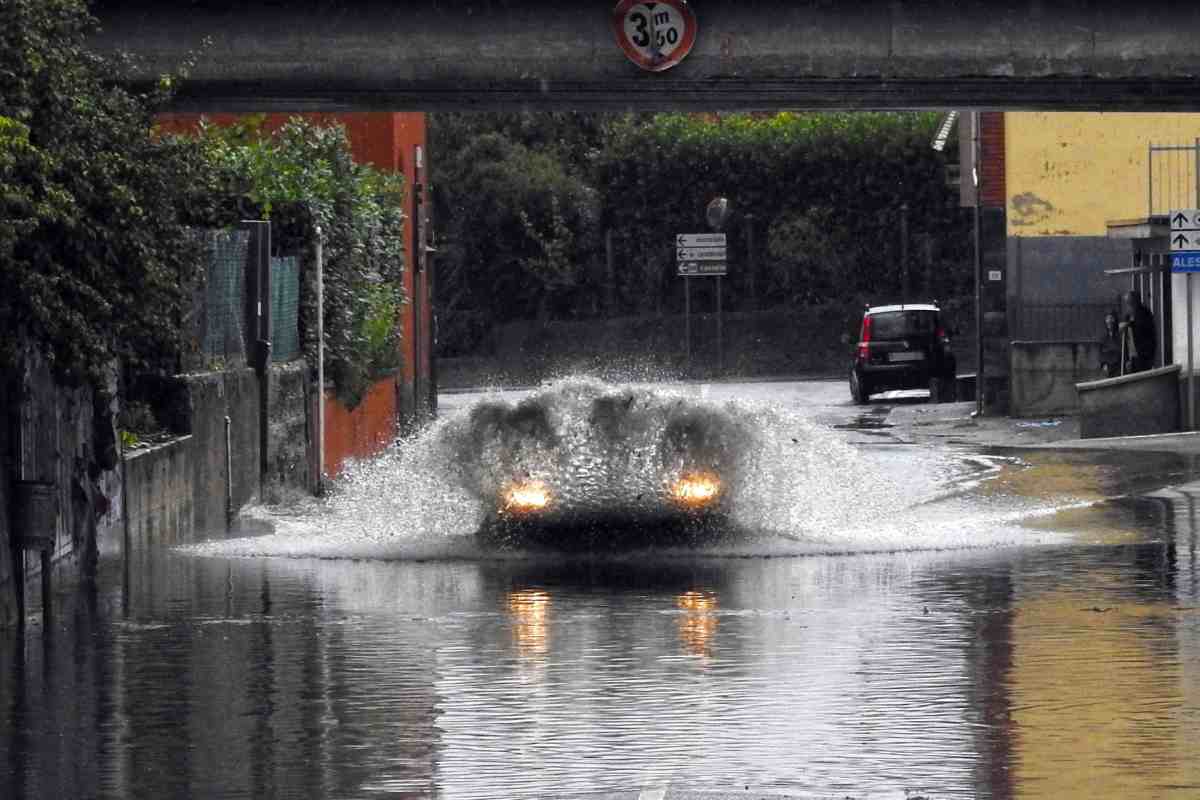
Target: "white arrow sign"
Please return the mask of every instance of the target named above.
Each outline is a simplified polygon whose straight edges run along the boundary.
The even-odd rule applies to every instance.
[[[702,247],[711,247],[718,246],[724,248],[726,245],[726,233],[695,233],[691,234],[677,234],[676,245],[679,248]]]
[[[1170,229],[1169,238],[1170,252],[1200,251],[1200,209],[1171,209],[1169,216]]]
[[[682,261],[722,261],[726,260],[726,247],[693,248],[681,248],[677,249],[677,260]]]
[[[1200,210],[1196,209],[1173,209],[1170,213],[1170,226],[1173,231],[1184,229],[1200,229]]]

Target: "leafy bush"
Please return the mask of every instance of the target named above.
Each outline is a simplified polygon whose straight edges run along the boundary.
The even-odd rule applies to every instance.
[[[249,215],[272,220],[273,244],[280,253],[300,253],[309,267],[302,272],[300,328],[303,346],[312,365],[316,357],[316,305],[314,265],[318,227],[323,238],[325,339],[327,372],[340,398],[353,408],[379,372],[400,365],[399,309],[406,300],[402,284],[404,264],[403,177],[354,163],[345,129],[341,125],[324,126],[296,117],[274,132],[265,129],[262,117],[249,117],[228,128],[201,124],[200,139],[213,171],[200,198],[225,197],[227,202],[192,209],[210,224],[230,224]]]
[[[59,378],[105,386],[105,374],[115,360],[132,369],[169,373],[176,365],[184,287],[200,267],[199,254],[188,242],[177,202],[193,186],[198,155],[194,144],[158,140],[151,135],[152,116],[169,95],[170,78],[151,94],[135,95],[121,88],[122,64],[90,53],[84,42],[96,23],[79,0],[6,0],[0,6],[0,213],[0,328],[9,333],[0,344],[0,361],[11,366],[18,358],[22,338],[36,343],[47,353]]]

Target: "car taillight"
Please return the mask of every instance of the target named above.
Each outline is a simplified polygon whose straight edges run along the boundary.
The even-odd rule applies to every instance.
[[[950,343],[949,339],[943,327],[939,326],[936,330],[935,334],[938,341],[942,344],[948,346]]]
[[[858,360],[864,362],[868,360],[869,356],[869,343],[871,339],[871,324],[872,318],[869,316],[864,316],[862,324],[857,354]]]

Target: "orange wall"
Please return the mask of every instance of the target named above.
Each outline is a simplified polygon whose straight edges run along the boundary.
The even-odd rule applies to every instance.
[[[368,391],[358,406],[350,410],[340,403],[332,391],[325,392],[325,449],[324,468],[326,476],[335,477],[341,472],[347,460],[372,456],[382,451],[395,439],[397,431],[397,395],[394,377],[387,377],[375,383]]]

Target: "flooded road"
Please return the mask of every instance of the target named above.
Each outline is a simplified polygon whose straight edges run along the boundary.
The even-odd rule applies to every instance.
[[[701,795],[883,798],[1200,797],[1200,499],[1187,490],[1155,488],[1195,480],[1194,464],[1176,455],[973,451],[962,447],[898,446],[875,424],[861,425],[841,384],[733,385],[701,390],[700,403],[735,404],[730,414],[774,427],[755,442],[771,470],[756,472],[750,507],[734,510],[739,536],[708,549],[648,548],[593,557],[479,548],[472,532],[481,512],[471,493],[424,468],[441,452],[430,442],[359,470],[326,506],[288,510],[274,535],[145,552],[123,574],[116,564],[50,630],[32,629],[22,643],[0,634],[0,783],[7,797],[677,797]],[[469,413],[478,397],[444,404],[446,418]]]

